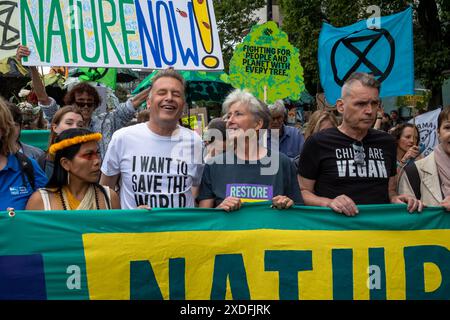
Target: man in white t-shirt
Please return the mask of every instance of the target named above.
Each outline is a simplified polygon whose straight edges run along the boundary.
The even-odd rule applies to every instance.
[[[104,158],[101,170],[102,174],[100,183],[114,189],[120,180],[120,200],[122,209],[128,209],[146,206],[151,208],[162,207],[174,208],[181,207],[194,207],[195,201],[203,171],[202,156],[202,140],[194,131],[178,126],[185,104],[185,81],[179,73],[172,69],[167,69],[159,72],[153,79],[153,83],[147,101],[147,107],[150,111],[150,118],[148,122],[120,129],[114,133]]]

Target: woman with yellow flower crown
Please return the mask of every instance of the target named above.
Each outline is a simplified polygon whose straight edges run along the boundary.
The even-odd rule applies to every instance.
[[[98,184],[100,173],[100,164],[101,160],[97,143],[102,137],[100,133],[92,133],[90,130],[82,128],[75,128],[65,130],[56,138],[55,143],[50,146],[49,152],[54,158],[54,171],[46,187],[40,189],[34,193],[29,200],[26,207],[27,210],[88,210],[111,209],[120,209],[120,202],[117,193],[107,187],[102,186]]]

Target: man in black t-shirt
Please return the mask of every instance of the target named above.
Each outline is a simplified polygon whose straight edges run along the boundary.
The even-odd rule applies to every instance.
[[[420,201],[409,195],[398,195],[396,191],[396,149],[394,139],[388,134],[371,128],[375,120],[380,103],[379,92],[379,82],[371,75],[364,73],[354,73],[347,80],[342,88],[342,98],[337,100],[336,107],[343,117],[343,123],[337,128],[331,128],[315,134],[306,141],[300,159],[298,176],[303,198],[306,205],[321,206],[329,207],[335,211],[350,216],[355,216],[358,212],[357,204],[407,203],[409,213],[416,210],[421,211],[423,206]]]

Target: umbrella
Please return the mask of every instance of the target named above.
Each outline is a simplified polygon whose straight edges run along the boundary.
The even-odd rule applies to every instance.
[[[211,101],[222,102],[226,96],[233,88],[229,83],[228,76],[225,72],[187,71],[178,71],[183,76],[187,83],[186,94],[186,99],[189,105],[190,105],[192,101]],[[154,71],[142,81],[136,89],[131,93],[136,94],[151,86],[153,77],[158,73],[158,71]]]

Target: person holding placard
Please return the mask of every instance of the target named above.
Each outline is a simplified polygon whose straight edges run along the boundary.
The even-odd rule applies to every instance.
[[[114,132],[123,127],[134,118],[137,108],[144,102],[149,91],[149,89],[144,90],[134,97],[129,99],[124,103],[119,104],[114,110],[96,115],[93,111],[101,105],[101,99],[96,89],[87,83],[79,83],[68,92],[64,98],[64,105],[76,105],[82,112],[86,127],[92,131],[102,133],[103,137],[99,144],[100,152],[103,157]],[[46,119],[51,122],[54,115],[59,108],[59,106],[53,98],[48,96],[44,85],[41,79],[37,67],[30,67],[32,81],[32,85],[39,101],[39,105],[44,111]],[[30,51],[27,47],[19,45],[16,55],[17,60],[21,61],[22,57],[30,56]]]

